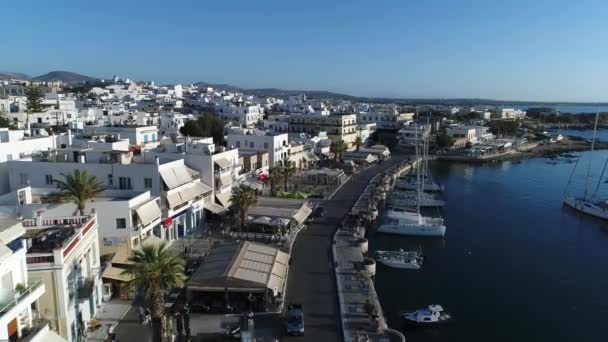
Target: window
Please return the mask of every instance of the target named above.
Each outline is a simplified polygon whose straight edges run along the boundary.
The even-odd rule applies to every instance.
[[[108,174],[107,179],[107,181],[108,185],[112,186],[113,184],[113,176],[112,174]]]
[[[239,141],[236,142],[236,147],[239,148],[241,147],[241,142]]]
[[[147,188],[152,188],[152,178],[144,178],[144,187]]]
[[[250,142],[250,148],[254,148],[254,142]]]
[[[126,219],[124,218],[117,218],[116,221],[116,228],[119,229],[126,229]]]
[[[7,161],[9,161],[13,160],[12,154],[7,154]]]
[[[53,179],[52,175],[48,174],[46,175],[45,176],[45,180],[46,184],[53,184]]]
[[[119,188],[123,190],[131,190],[132,188],[131,181],[130,177],[119,177]]]
[[[27,174],[25,173],[21,173],[19,174],[20,180],[20,184],[23,185],[27,185],[29,182],[29,178]]]
[[[264,149],[268,149],[269,147],[269,145],[266,141],[264,144]]]

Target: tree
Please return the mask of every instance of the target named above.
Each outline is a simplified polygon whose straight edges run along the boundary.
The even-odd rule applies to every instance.
[[[95,176],[89,176],[87,171],[74,170],[71,174],[61,174],[64,178],[64,180],[55,180],[53,181],[61,191],[48,196],[47,199],[52,202],[70,202],[76,204],[78,212],[82,215],[84,215],[86,202],[100,194],[105,188],[102,183],[98,182]]]
[[[257,203],[257,195],[254,189],[244,184],[240,184],[237,188],[233,188],[231,197],[231,201],[233,209],[239,214],[240,224],[241,229],[245,229],[245,222],[247,215],[248,209]]]
[[[181,134],[190,136],[205,137],[212,137],[215,144],[218,145],[223,145],[224,141],[224,124],[223,120],[209,113],[207,113],[195,120],[187,121],[184,126],[180,130]]]
[[[14,126],[11,121],[7,118],[5,116],[3,111],[0,111],[0,128],[6,128],[13,129],[14,127]]]
[[[270,186],[270,190],[272,196],[276,191],[276,186],[278,182],[280,182],[283,177],[282,173],[283,173],[282,169],[280,165],[272,167],[269,168],[269,175],[268,179]]]
[[[334,152],[334,160],[336,164],[338,160],[338,159],[342,157],[343,153],[347,150],[347,146],[345,142],[342,140],[337,141],[339,142],[333,143],[331,144],[330,149],[333,154]]]
[[[129,259],[129,263],[123,273],[133,278],[129,283],[130,287],[140,292],[143,296],[150,311],[152,319],[153,335],[153,341],[160,342],[166,330],[164,316],[165,295],[174,288],[180,286],[184,279],[184,260],[176,253],[172,251],[166,241],[159,245],[144,245],[139,249],[134,250],[132,255]]]
[[[519,126],[519,122],[514,120],[494,120],[490,122],[490,127],[489,131],[493,134],[499,136],[514,136]]]
[[[281,165],[283,182],[285,191],[288,191],[288,186],[287,186],[289,178],[295,174],[297,170],[294,162],[293,162],[289,160],[284,160],[280,163]]]
[[[26,92],[26,105],[27,109],[26,114],[26,128],[29,127],[29,115],[35,113],[39,113],[45,111],[45,107],[43,104],[43,99],[44,97],[42,93],[39,88],[34,87],[30,87]]]
[[[356,147],[356,151],[359,151],[361,147],[362,145],[363,147],[363,142],[361,137],[359,136],[357,136],[354,142],[354,144]]]

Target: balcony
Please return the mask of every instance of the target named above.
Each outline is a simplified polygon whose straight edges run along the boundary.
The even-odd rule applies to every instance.
[[[45,337],[49,330],[49,321],[42,319],[37,320],[33,321],[31,327],[27,327],[22,330],[22,335],[15,342],[35,342],[42,341]]]
[[[0,316],[5,314],[21,304],[25,304],[24,307],[28,306],[42,295],[45,290],[45,286],[41,280],[30,284],[22,291],[20,292],[14,290],[11,291],[4,289],[0,292]]]
[[[81,299],[89,299],[94,291],[95,277],[82,277],[84,278],[80,278],[78,289],[78,297]]]

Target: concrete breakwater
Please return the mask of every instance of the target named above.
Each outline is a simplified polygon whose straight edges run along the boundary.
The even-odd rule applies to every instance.
[[[374,176],[361,194],[353,207],[349,216],[344,220],[334,236],[332,248],[335,274],[339,298],[341,322],[344,340],[349,341],[405,341],[405,336],[401,333],[388,327],[386,320],[376,293],[372,277],[375,273],[375,261],[371,258],[366,257],[367,249],[367,241],[364,237],[367,229],[378,216],[378,209],[382,206],[387,195],[392,189],[401,175],[407,172],[418,163],[415,162],[402,162]]]

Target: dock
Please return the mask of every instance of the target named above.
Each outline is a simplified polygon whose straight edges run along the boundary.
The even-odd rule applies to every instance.
[[[380,304],[373,281],[376,265],[373,259],[366,257],[368,245],[367,239],[364,238],[366,230],[365,225],[376,219],[379,205],[393,187],[400,176],[415,166],[416,162],[401,162],[373,177],[352,208],[349,216],[345,218],[340,227],[334,235],[332,248],[335,276],[338,292],[342,331],[344,340],[348,342],[369,341],[405,341],[405,336],[397,330],[389,328]]]

